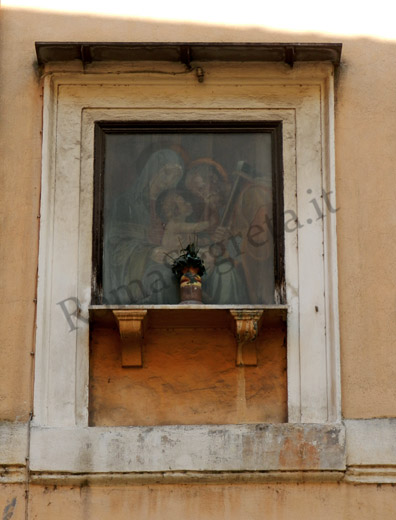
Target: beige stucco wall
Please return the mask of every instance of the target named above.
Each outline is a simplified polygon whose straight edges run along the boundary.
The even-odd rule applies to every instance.
[[[61,488],[31,486],[30,518],[34,519],[49,518],[83,520],[94,518],[98,520],[107,520],[118,518],[165,520],[184,518],[191,520],[238,520],[242,519],[257,520],[264,518],[268,520],[302,520],[308,518],[317,518],[323,520],[372,520],[376,518],[393,519],[395,508],[395,492],[391,486],[354,486],[331,484],[324,485],[320,484],[271,484],[258,485],[158,486],[94,487]]]
[[[30,486],[29,518],[38,519],[108,520],[118,518],[160,520],[172,520],[176,518],[192,520],[238,520],[242,519],[257,520],[301,520],[309,518],[317,518],[323,520],[357,520],[390,519],[394,517],[395,505],[395,494],[392,486],[355,486],[332,484],[271,484],[267,485],[243,485],[171,486],[165,485],[149,486],[91,487],[87,486],[79,487]],[[17,500],[12,519],[18,520],[25,517],[21,513],[24,507],[23,498],[18,490],[6,488],[0,490],[0,512],[16,496]]]
[[[25,493],[26,487],[22,484],[14,484],[8,485],[0,484],[0,512],[2,520],[21,520],[25,518],[25,512],[26,506]]]
[[[396,42],[337,34],[327,35],[273,31],[264,27],[250,29],[189,23],[181,24],[165,22],[46,13],[5,8],[1,12],[0,53],[0,158],[1,200],[0,258],[1,315],[0,341],[0,420],[27,421],[32,407],[32,381],[38,237],[41,157],[41,86],[35,63],[34,41],[272,41],[343,42],[344,48],[336,83],[336,162],[341,353],[342,409],[344,418],[396,417],[396,324],[395,313],[396,255],[394,202],[396,198],[395,168],[396,104],[394,93]],[[395,506],[395,489],[390,486],[357,486],[345,484],[270,484],[255,485],[76,487],[47,488],[30,486],[29,518],[151,518],[226,519],[257,518],[311,518],[313,510],[316,518],[345,518],[352,519],[393,518]],[[25,518],[24,485],[0,487],[0,513],[16,495],[17,501],[12,518]]]
[[[53,14],[4,8],[2,12],[1,39],[1,134],[2,180],[1,279],[2,297],[1,308],[0,416],[5,419],[26,419],[31,406],[31,355],[34,333],[34,303],[37,265],[38,219],[40,194],[41,126],[41,88],[35,65],[34,41],[156,41],[341,41],[344,47],[336,88],[336,155],[338,226],[340,315],[343,416],[350,418],[396,417],[396,350],[394,346],[396,334],[396,321],[394,317],[395,244],[393,239],[396,217],[393,210],[396,190],[394,179],[395,104],[393,87],[396,75],[393,65],[396,53],[395,43],[372,39],[332,35],[283,33],[257,28],[251,30],[190,23],[154,22],[93,16]]]
[[[309,518],[317,518],[323,520],[357,520],[390,519],[394,517],[396,499],[393,487],[389,485],[377,486],[353,486],[345,484],[282,484],[254,485],[196,485],[174,486],[165,485],[131,486],[62,487],[30,485],[29,518],[37,520],[42,519],[105,520],[126,518],[131,519],[169,520],[177,518],[192,520],[238,520],[242,519],[257,520],[264,518],[268,520],[303,520]],[[25,518],[25,491],[22,485],[0,485],[0,511],[2,520],[21,520]]]

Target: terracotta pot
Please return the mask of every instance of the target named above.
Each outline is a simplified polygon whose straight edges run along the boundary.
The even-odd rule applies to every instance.
[[[190,267],[186,267],[183,271],[180,281],[180,304],[196,304],[202,303],[202,286],[201,277],[198,273],[198,268]]]

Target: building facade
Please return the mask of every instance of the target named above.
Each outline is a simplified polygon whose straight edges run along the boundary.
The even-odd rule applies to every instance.
[[[394,152],[393,40],[333,32],[312,33],[270,29],[265,25],[211,24],[192,20],[183,22],[127,16],[57,12],[10,5],[3,8],[1,21],[2,271],[2,334],[0,393],[0,510],[4,518],[171,518],[206,519],[393,518],[395,507],[396,421],[393,296]],[[203,279],[203,304],[179,305],[169,263],[188,242],[197,240],[208,271]]]

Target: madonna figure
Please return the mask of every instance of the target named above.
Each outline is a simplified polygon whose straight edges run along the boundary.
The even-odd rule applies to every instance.
[[[104,230],[103,294],[105,303],[129,304],[144,303],[178,303],[178,286],[170,275],[170,270],[164,259],[167,252],[162,246],[164,228],[156,212],[156,201],[162,192],[175,188],[183,176],[184,164],[179,154],[170,149],[161,149],[151,155],[139,176],[129,191],[116,200],[109,219],[105,219]]]

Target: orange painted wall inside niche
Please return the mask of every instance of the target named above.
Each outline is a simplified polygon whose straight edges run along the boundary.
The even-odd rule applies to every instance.
[[[231,331],[223,328],[214,329],[148,329],[144,350],[144,366],[140,368],[121,368],[121,348],[118,329],[95,326],[91,332],[90,365],[90,426],[113,426],[183,424],[220,424],[274,422],[285,422],[287,418],[287,395],[285,326],[280,323],[264,324],[257,340],[258,367],[235,367],[236,342]]]

